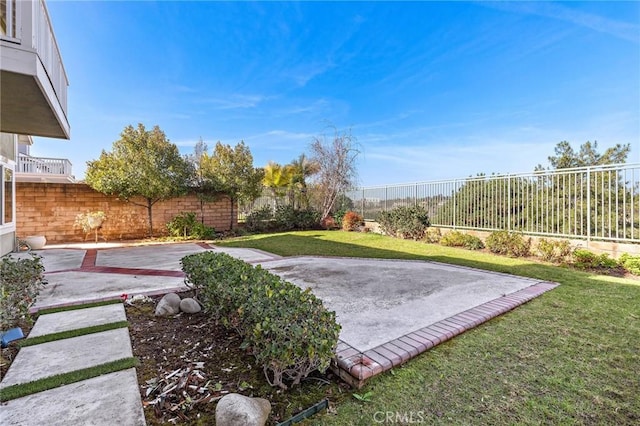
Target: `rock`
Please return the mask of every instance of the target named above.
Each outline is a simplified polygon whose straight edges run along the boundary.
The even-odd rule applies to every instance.
[[[215,415],[216,419],[216,425],[221,426],[264,426],[271,410],[271,406],[268,400],[261,398],[251,398],[238,394],[232,393],[225,396],[218,402]]]
[[[186,313],[196,313],[201,311],[202,309],[200,305],[195,299],[191,298],[185,298],[183,299],[182,299],[179,305],[180,310]]]
[[[180,312],[180,305],[181,301],[179,296],[174,293],[168,293],[161,299],[156,307],[155,314],[157,316],[163,316],[174,315]]]

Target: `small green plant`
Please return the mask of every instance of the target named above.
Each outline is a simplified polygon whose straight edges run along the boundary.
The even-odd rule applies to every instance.
[[[463,247],[470,250],[478,250],[484,248],[484,244],[481,239],[475,236],[463,233],[459,231],[450,231],[442,236],[440,240],[440,244],[447,246],[456,247]]]
[[[606,252],[599,255],[585,249],[576,249],[573,253],[573,264],[577,269],[608,270],[618,268],[618,262],[614,259],[610,258]]]
[[[363,394],[354,393],[352,394],[354,398],[361,402],[371,402],[371,399],[373,395],[373,391],[369,391]]]
[[[173,237],[178,237],[186,239],[212,239],[215,235],[215,229],[207,226],[197,220],[197,216],[195,212],[184,212],[177,215],[169,222],[166,225],[169,235]]]
[[[442,234],[439,228],[428,228],[425,233],[424,241],[428,243],[439,243],[442,237]]]
[[[334,218],[336,224],[342,224],[344,216],[349,210],[345,208],[340,208],[333,214],[333,218]]]
[[[626,270],[630,273],[634,275],[640,275],[640,256],[633,256],[625,252],[619,259],[619,264]]]
[[[571,255],[571,248],[569,240],[548,240],[543,238],[538,241],[537,250],[540,256],[543,260],[555,263],[563,263],[567,262]]]
[[[44,267],[41,262],[41,257],[31,254],[31,258],[19,259],[14,259],[8,256],[2,258],[0,265],[0,280],[1,284],[0,293],[0,330],[6,330],[16,325],[21,319],[30,321],[29,313],[29,309],[33,304],[42,287],[47,283],[44,277]]]
[[[98,241],[98,231],[102,226],[107,217],[105,212],[101,211],[96,211],[92,212],[88,212],[79,214],[76,216],[74,225],[81,227],[85,235],[86,240],[86,235],[93,231],[94,233],[96,244]]]
[[[390,211],[384,211],[379,214],[377,221],[380,225],[381,229],[388,235],[405,239],[419,240],[424,238],[426,231],[430,224],[427,211],[422,207],[414,205],[415,206],[403,206],[397,207]]]
[[[530,254],[531,244],[531,238],[525,238],[521,233],[517,233],[505,231],[494,231],[486,238],[486,246],[492,253],[506,255],[512,257],[525,257]]]
[[[364,221],[362,217],[357,213],[353,211],[347,211],[343,217],[342,224],[342,229],[345,231],[357,231],[360,227],[364,225]]]

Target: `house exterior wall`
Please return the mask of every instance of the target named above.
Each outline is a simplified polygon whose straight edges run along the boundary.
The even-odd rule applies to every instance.
[[[92,239],[94,235],[87,235],[75,223],[76,215],[94,211],[104,211],[107,217],[99,234],[109,241],[143,238],[148,235],[148,220],[147,209],[129,202],[122,201],[113,196],[107,196],[92,189],[84,183],[46,183],[16,182],[17,235],[21,238],[31,235],[45,235],[48,244],[72,242],[79,242]],[[200,221],[200,201],[193,194],[169,200],[157,202],[153,207],[153,227],[155,236],[166,234],[166,223],[181,212],[196,212]],[[229,230],[231,221],[230,201],[225,197],[215,202],[204,204],[204,223],[220,231]],[[234,228],[237,221],[237,209],[234,207]],[[133,200],[140,203],[144,200]]]

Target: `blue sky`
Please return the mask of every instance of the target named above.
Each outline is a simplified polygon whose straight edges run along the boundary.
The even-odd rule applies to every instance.
[[[36,138],[31,155],[70,158],[76,177],[83,178],[87,161],[98,157],[102,149],[108,150],[126,125],[142,122],[149,128],[157,123],[186,155],[201,136],[211,147],[219,140],[232,145],[243,139],[250,146],[257,167],[271,160],[285,164],[307,151],[312,138],[327,131],[327,124],[351,131],[361,145],[358,170],[362,186],[453,178],[479,173],[529,172],[551,154],[556,143],[566,139],[576,146],[588,140],[597,140],[603,149],[617,143],[632,143],[630,162],[640,162],[640,2],[471,2],[150,2],[76,2],[49,0],[48,7],[69,79],[69,114],[71,141]]]

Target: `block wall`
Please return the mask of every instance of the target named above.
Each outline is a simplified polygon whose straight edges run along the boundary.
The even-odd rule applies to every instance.
[[[144,238],[148,235],[148,216],[146,208],[130,202],[125,202],[114,196],[107,196],[92,189],[84,183],[42,183],[16,182],[16,224],[18,237],[22,238],[29,235],[45,235],[48,243],[78,242],[93,239],[93,234],[86,236],[81,228],[74,223],[78,214],[94,211],[104,211],[107,217],[99,234],[108,240],[118,240]],[[166,235],[166,223],[179,213],[187,211],[196,212],[199,220],[202,218],[200,202],[194,194],[157,203],[152,207],[154,235]],[[229,199],[223,198],[215,202],[204,203],[204,223],[220,231],[229,230],[231,222],[231,207]],[[234,228],[237,222],[237,209],[234,209]],[[131,201],[143,204],[144,199],[135,199]]]

